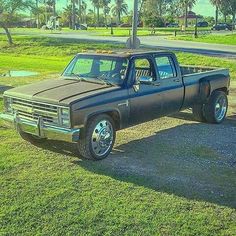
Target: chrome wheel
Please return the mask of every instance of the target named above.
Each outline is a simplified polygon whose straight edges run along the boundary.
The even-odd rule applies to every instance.
[[[218,98],[215,105],[215,117],[218,122],[219,122],[224,119],[225,116],[227,111],[227,101],[225,97],[223,96],[222,96]]]
[[[98,122],[93,131],[91,139],[91,143],[93,152],[98,156],[102,156],[108,153],[110,150],[112,146],[114,137],[114,132],[112,124],[107,120],[102,120]]]

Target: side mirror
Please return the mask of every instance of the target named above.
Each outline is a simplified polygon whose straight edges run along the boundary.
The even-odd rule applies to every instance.
[[[139,81],[141,84],[152,85],[154,81],[152,77],[148,76],[141,76],[139,79]]]

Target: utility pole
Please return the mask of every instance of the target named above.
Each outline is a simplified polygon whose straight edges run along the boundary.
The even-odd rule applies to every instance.
[[[133,18],[132,23],[132,37],[131,41],[132,49],[136,49],[137,47],[137,35],[138,19],[138,0],[134,0]]]

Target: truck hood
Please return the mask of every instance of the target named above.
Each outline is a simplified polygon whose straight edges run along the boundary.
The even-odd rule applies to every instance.
[[[79,81],[68,79],[59,79],[55,80],[51,80],[43,81],[36,83],[15,88],[9,90],[4,93],[4,95],[14,97],[48,103],[68,105],[76,99],[80,99],[84,97],[94,95],[104,90],[112,90],[118,87],[113,87],[109,85],[99,84],[87,82]]]

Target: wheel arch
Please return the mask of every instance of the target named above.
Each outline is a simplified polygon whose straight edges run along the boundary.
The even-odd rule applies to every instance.
[[[200,80],[200,91],[199,89],[200,101],[202,102],[206,102],[215,90],[216,91],[222,91],[226,93],[228,96],[229,90],[229,77],[223,74],[219,74],[217,75],[206,76]]]
[[[121,128],[121,115],[119,111],[120,110],[112,109],[106,109],[108,110],[103,110],[94,112],[89,114],[85,119],[84,124],[84,128],[86,128],[87,124],[89,121],[90,120],[96,116],[100,115],[105,114],[111,117],[114,122],[116,130],[122,129]]]

